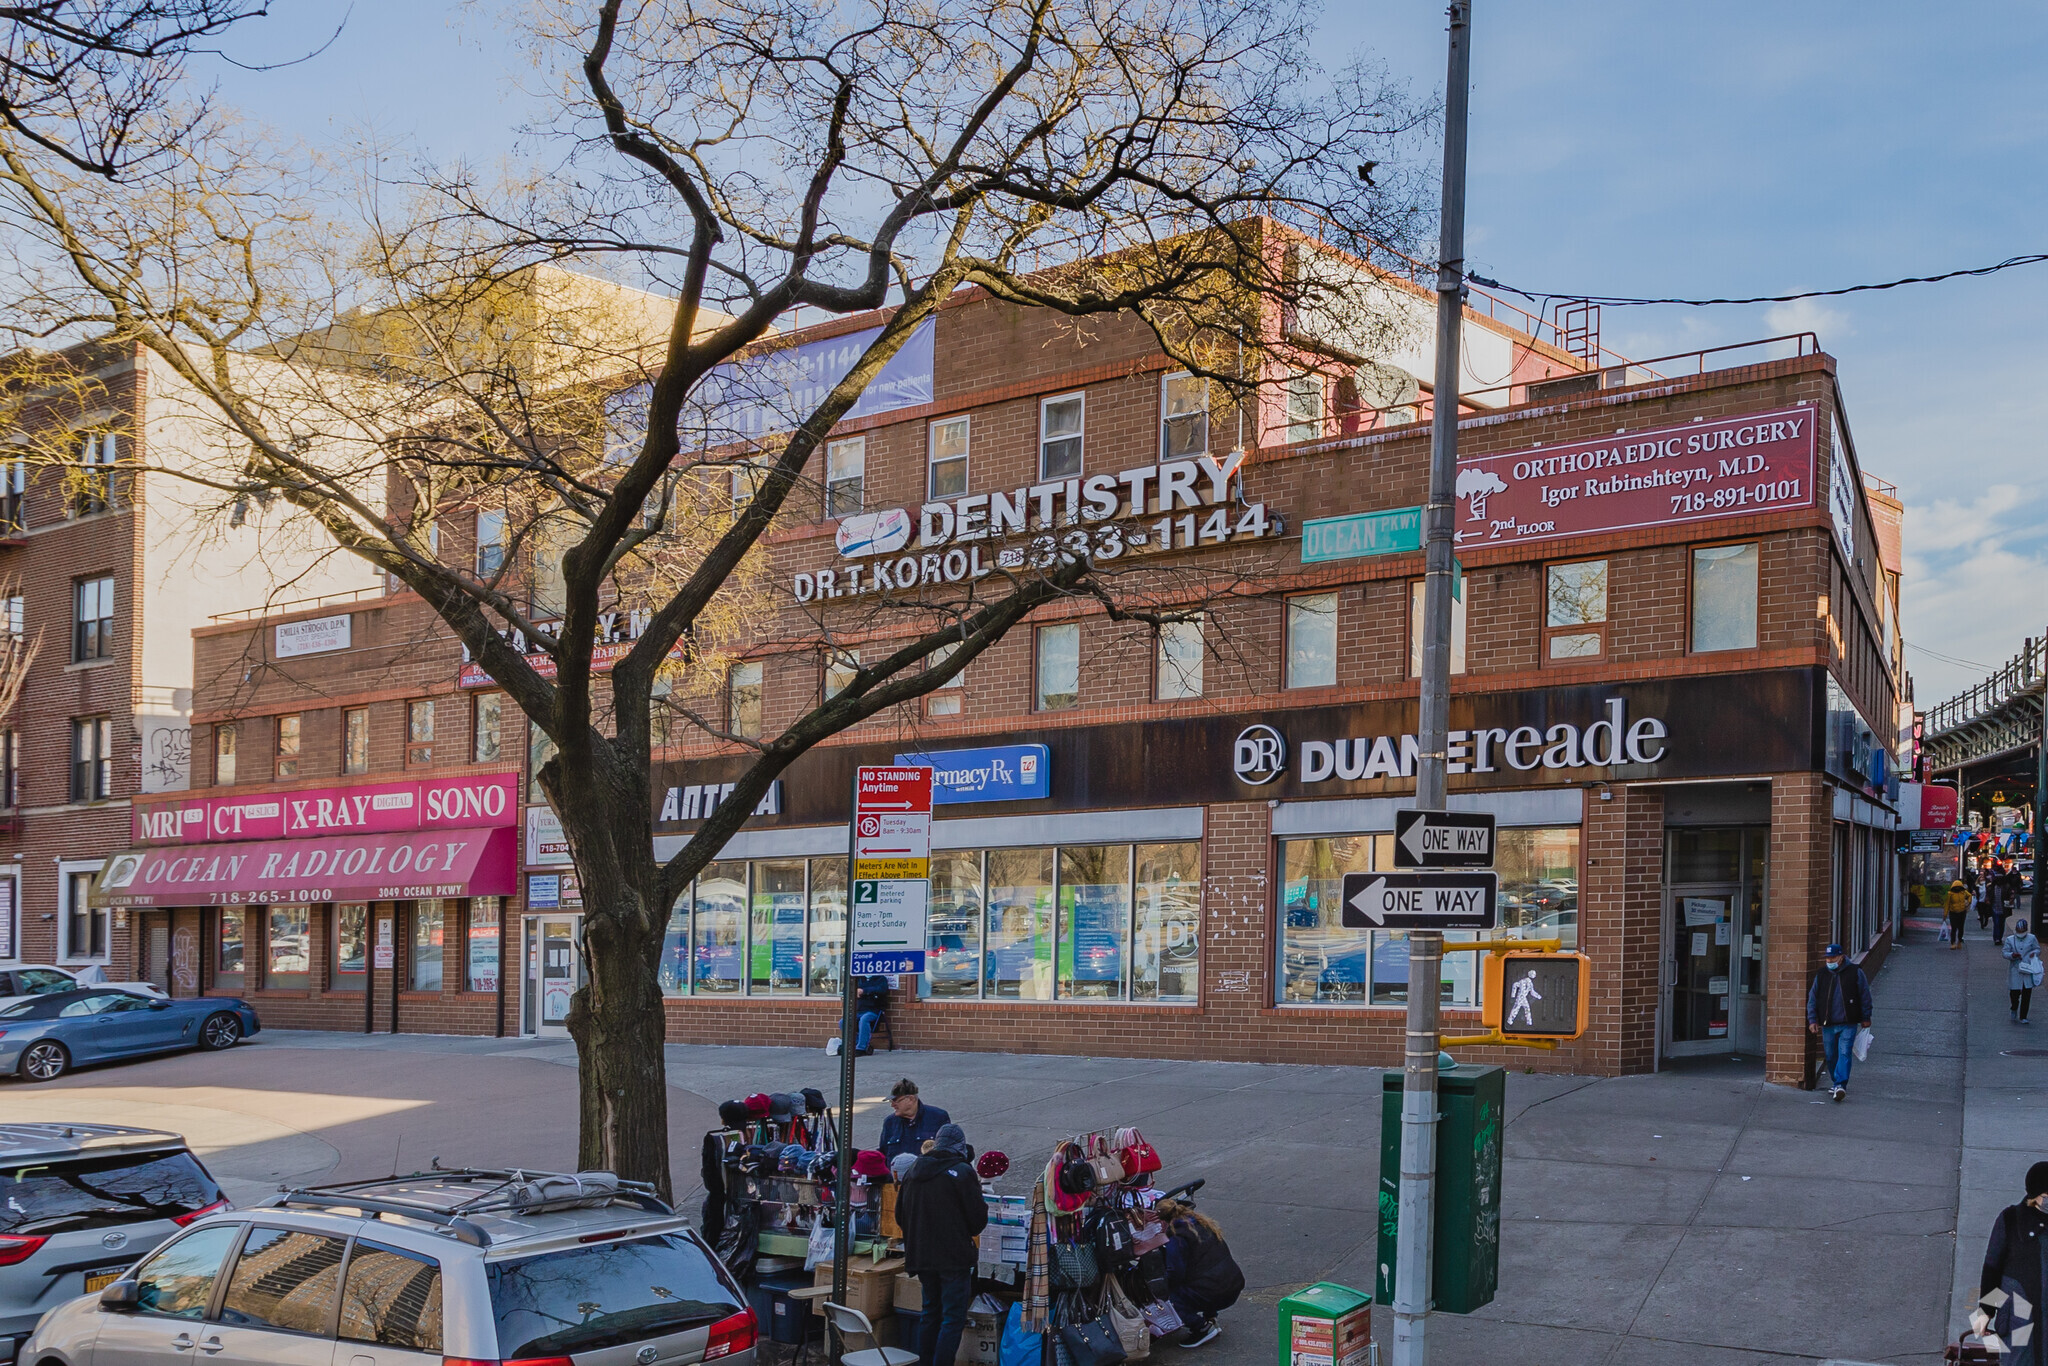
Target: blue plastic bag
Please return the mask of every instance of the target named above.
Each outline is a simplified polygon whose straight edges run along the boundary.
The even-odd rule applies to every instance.
[[[1004,1321],[999,1350],[999,1366],[1041,1366],[1043,1335],[1025,1330],[1023,1323],[1024,1305],[1017,1303],[1011,1305]]]

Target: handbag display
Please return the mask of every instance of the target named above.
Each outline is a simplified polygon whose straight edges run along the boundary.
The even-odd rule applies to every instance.
[[[1100,1210],[1093,1222],[1093,1243],[1099,1268],[1113,1271],[1131,1262],[1136,1256],[1134,1236],[1128,1219],[1119,1212]]]
[[[1185,1325],[1178,1312],[1170,1300],[1162,1299],[1145,1306],[1142,1312],[1150,1332],[1155,1335],[1162,1336],[1181,1330]]]
[[[1126,1173],[1122,1163],[1115,1155],[1103,1154],[1087,1159],[1086,1164],[1093,1174],[1097,1188],[1116,1184],[1124,1180]]]
[[[1058,1183],[1062,1191],[1071,1196],[1084,1196],[1096,1189],[1098,1182],[1095,1169],[1089,1159],[1075,1157],[1062,1163],[1058,1177]]]
[[[1162,1162],[1156,1150],[1136,1128],[1127,1127],[1117,1131],[1114,1142],[1127,1178],[1157,1172],[1162,1168]]]
[[[1050,1268],[1052,1284],[1056,1287],[1069,1290],[1086,1289],[1101,1279],[1094,1245],[1087,1243],[1056,1243],[1052,1246]]]
[[[1058,1334],[1060,1345],[1066,1349],[1074,1366],[1121,1366],[1128,1358],[1107,1314],[1099,1318],[1061,1328]]]
[[[1103,1300],[1104,1312],[1125,1352],[1127,1360],[1142,1360],[1149,1356],[1151,1334],[1144,1313],[1124,1295],[1114,1278],[1107,1278]]]

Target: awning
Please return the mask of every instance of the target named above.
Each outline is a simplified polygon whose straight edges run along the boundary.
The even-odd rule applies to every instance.
[[[517,889],[517,828],[502,826],[475,830],[421,830],[293,840],[188,845],[133,850],[108,858],[89,896],[94,906],[155,907],[332,902],[510,895]]]

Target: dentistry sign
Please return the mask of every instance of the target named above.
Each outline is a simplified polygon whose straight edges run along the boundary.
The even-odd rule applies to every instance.
[[[1640,432],[1621,432],[1591,440],[1461,460],[1455,488],[1455,538],[1460,547],[1513,544],[1815,506],[1817,409],[1811,405]]]
[[[795,575],[792,588],[798,602],[858,597],[977,580],[997,570],[1044,569],[1066,557],[1087,556],[1098,562],[1133,555],[1231,543],[1281,534],[1282,520],[1262,503],[1241,502],[1242,451],[1136,467],[1119,473],[1072,478],[895,509],[849,516],[841,521],[835,541],[842,565]]]

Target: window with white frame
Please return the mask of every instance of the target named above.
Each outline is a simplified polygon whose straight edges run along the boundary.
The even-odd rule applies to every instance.
[[[742,661],[732,665],[728,673],[727,701],[728,725],[732,734],[742,738],[759,738],[762,726],[763,664],[759,661]]]
[[[77,465],[70,497],[71,516],[78,517],[108,511],[113,505],[112,470],[118,459],[118,438],[114,432],[81,434],[77,448]]]
[[[0,534],[18,533],[25,529],[25,516],[26,456],[16,455],[0,466]]]
[[[733,467],[731,475],[731,498],[733,511],[737,513],[752,502],[758,491],[767,465],[773,462],[769,456],[761,455],[740,462]]]
[[[825,700],[831,700],[847,689],[852,683],[861,665],[861,657],[859,651],[838,651],[828,655],[825,662],[823,680],[823,693]]]
[[[19,804],[19,738],[16,731],[10,728],[0,731],[0,808],[11,809]],[[5,954],[0,952],[0,958],[5,958]]]
[[[933,422],[929,429],[929,496],[934,499],[961,495],[967,491],[970,436],[970,421],[967,415]]]
[[[14,876],[0,876],[0,963],[17,959],[19,951],[18,894],[18,882]]]
[[[107,962],[110,956],[110,912],[107,908],[90,906],[90,890],[104,860],[59,862],[61,906],[59,920],[60,933],[59,960],[66,963]]]
[[[863,506],[864,490],[865,437],[854,437],[828,443],[826,451],[826,517],[835,518],[860,512]]]
[[[115,581],[112,574],[74,581],[74,633],[72,661],[76,663],[110,658],[112,652],[114,628]]]
[[[216,785],[231,785],[236,781],[238,732],[235,724],[217,724],[214,731],[215,765],[214,781]]]
[[[1053,711],[1069,709],[1077,705],[1080,661],[1080,625],[1076,622],[1039,627],[1035,634],[1035,688],[1034,711]]]
[[[965,673],[964,667],[926,697],[925,708],[927,717],[948,717],[960,715],[963,709]],[[957,641],[939,647],[928,658],[926,668],[933,669],[942,666],[960,646]]]
[[[75,802],[102,800],[111,795],[112,741],[112,720],[106,717],[74,718],[72,725],[72,763],[70,799]]]
[[[1061,479],[1079,475],[1082,469],[1085,396],[1081,392],[1044,399],[1041,405],[1040,478],[1046,480]]]
[[[1314,373],[1291,377],[1286,386],[1286,440],[1290,443],[1317,439],[1321,436],[1324,413],[1324,387],[1322,377]]]
[[[1326,592],[1293,596],[1286,599],[1286,688],[1333,686],[1337,680],[1337,593]]]
[[[476,572],[479,577],[489,577],[499,572],[505,562],[505,513],[501,510],[483,510],[476,513]]]
[[[1203,692],[1204,640],[1202,619],[1198,617],[1190,620],[1161,623],[1158,634],[1155,693],[1157,700],[1174,700],[1201,697]]]
[[[1209,447],[1208,381],[1185,373],[1165,376],[1162,380],[1161,429],[1161,459],[1189,458],[1206,453]]]

